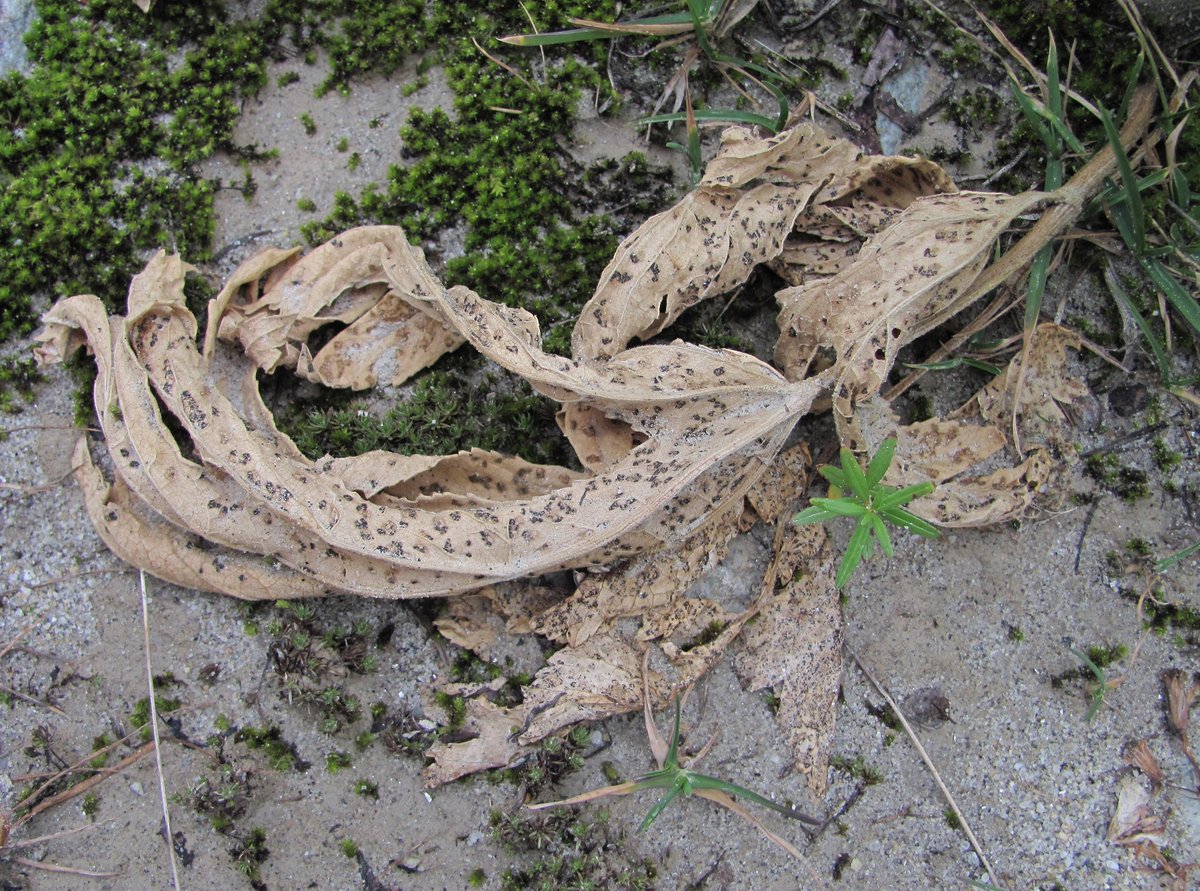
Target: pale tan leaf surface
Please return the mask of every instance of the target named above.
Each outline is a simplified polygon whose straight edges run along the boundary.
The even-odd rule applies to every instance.
[[[578,646],[617,618],[638,616],[667,606],[724,557],[729,541],[737,531],[735,519],[742,506],[733,500],[726,509],[716,514],[700,528],[680,541],[630,558],[612,567],[611,571],[585,575],[571,597],[534,618],[531,624],[534,630],[550,639]]]
[[[183,457],[163,421],[141,365],[119,333],[110,329],[102,306],[95,297],[81,296],[59,302],[46,317],[47,329],[40,355],[44,360],[63,355],[58,348],[83,334],[93,347],[98,371],[93,392],[97,415],[119,480],[151,511],[209,542],[286,563],[332,590],[375,595],[399,579],[394,566],[377,558],[355,559],[326,546],[320,538],[275,522],[270,514],[258,507],[226,474],[216,474]],[[290,597],[287,577],[273,590],[247,585],[245,592],[227,591],[238,596],[271,599]],[[157,576],[170,572],[172,567],[153,561],[138,565]],[[159,279],[153,276],[134,279],[133,291]]]
[[[937,525],[952,527],[979,527],[1020,518],[1050,478],[1053,465],[1044,450],[1036,450],[1016,466],[1007,466],[1002,452],[1009,439],[998,426],[967,421],[931,419],[902,427],[882,397],[876,396],[860,401],[855,418],[856,428],[872,454],[887,436],[897,437],[895,456],[884,481],[898,487],[933,481],[937,487],[932,494],[908,504],[909,510]]]
[[[75,479],[83,495],[86,511],[101,538],[113,553],[132,565],[144,568],[154,576],[182,587],[252,599],[274,599],[286,592],[289,597],[298,599],[326,595],[330,590],[316,581],[260,556],[214,547],[166,522],[161,516],[148,511],[120,480],[109,484],[92,460],[85,440],[81,438],[74,453]]]
[[[1044,322],[1033,331],[1028,348],[1014,358],[1002,373],[994,378],[959,412],[965,416],[976,415],[1003,429],[1010,429],[1014,413],[1022,442],[1026,446],[1054,447],[1056,456],[1068,461],[1074,460],[1075,454],[1070,445],[1071,418],[1074,408],[1091,397],[1086,382],[1070,373],[1068,350],[1078,351],[1081,345],[1078,334],[1059,325]]]
[[[182,299],[183,264],[160,254],[131,287],[128,340],[115,355],[129,354],[127,392],[137,429],[114,420],[111,431],[159,451],[201,484],[196,497],[178,500],[192,513],[185,526],[229,546],[272,554],[307,571],[327,558],[341,565],[322,574],[337,589],[395,597],[456,591],[565,566],[603,564],[691,533],[713,512],[737,500],[778,449],[791,425],[821,387],[817,381],[791,386],[765,364],[741,354],[681,345],[631,350],[598,369],[541,353],[529,314],[490,305],[463,288],[419,298],[465,332],[474,344],[545,391],[598,405],[650,437],[612,471],[521,499],[518,492],[484,506],[425,508],[376,503],[350,488],[330,462],[308,462],[279,433],[240,416],[235,405],[216,385],[194,343],[195,325]],[[204,464],[180,464],[146,381],[187,430]],[[476,465],[468,495],[496,493],[518,475],[509,462],[498,461],[493,474]],[[165,516],[172,517],[179,479],[161,479],[140,489]],[[415,258],[401,238],[400,255],[373,256],[368,268],[395,270]],[[316,547],[263,546],[272,536],[323,542]],[[101,377],[97,383],[97,411],[106,414],[112,382]],[[140,473],[160,466],[159,456],[149,461],[134,458]],[[288,283],[303,272],[306,259],[290,269]],[[351,256],[350,269],[361,273],[364,258]],[[222,488],[222,498],[201,489]]]
[[[298,375],[329,387],[344,387],[356,390],[368,389],[378,385],[399,385],[447,353],[457,349],[463,342],[463,338],[436,319],[409,304],[393,291],[388,291],[364,313],[331,339],[315,356],[311,356],[306,345],[301,345],[295,368]]]
[[[578,647],[565,648],[553,654],[530,686],[526,687],[523,706],[530,719],[518,737],[522,744],[535,743],[561,728],[583,721],[597,720],[642,708],[642,660],[640,651],[624,638],[607,635],[595,635]],[[666,686],[658,675],[651,672],[648,681],[655,699],[665,695]]]
[[[835,580],[835,559],[823,529],[818,526],[788,527],[778,556],[779,587],[760,600],[757,620],[743,632],[744,647],[733,660],[742,685],[753,692],[769,687],[776,689],[780,704],[776,720],[794,755],[793,767],[806,776],[809,790],[817,801],[823,797],[827,786],[828,761],[835,727],[838,694],[840,689],[843,624]]]
[[[795,501],[803,495],[814,469],[812,459],[807,444],[801,443],[784,450],[747,493],[746,503],[754,511],[754,515],[764,523],[772,524],[794,505]]]
[[[493,648],[498,637],[507,630],[502,616],[497,613],[490,598],[480,592],[446,599],[433,623],[441,634],[454,644],[474,653],[487,662],[491,661]]]
[[[419,307],[410,300],[442,290],[419,251],[408,244],[402,232],[394,227],[372,225],[344,232],[295,263],[289,255],[278,257],[286,266],[277,272],[264,254],[254,256],[235,271],[233,280],[212,304],[206,346],[216,330],[222,339],[240,341],[245,352],[265,371],[294,366],[301,375],[328,385],[363,389],[379,381],[396,385],[463,342],[460,336],[446,325],[430,306]],[[314,358],[309,354],[305,342],[312,333],[332,321],[349,325]],[[253,293],[256,281],[267,274],[271,278],[258,297]],[[234,302],[235,293],[245,286],[244,302]]]
[[[462,731],[472,736],[467,740],[448,743],[440,741],[431,746],[426,754],[434,760],[422,773],[426,788],[433,788],[478,771],[510,767],[520,762],[532,751],[530,747],[517,742],[513,734],[521,726],[523,718],[522,708],[506,709],[480,697],[466,699],[466,712]]]
[[[243,305],[256,303],[263,290],[270,287],[274,279],[284,274],[299,258],[301,249],[297,247],[286,249],[268,247],[258,251],[236,267],[216,297],[209,301],[207,309],[208,324],[205,332],[204,351],[205,356],[211,356],[216,346],[219,324],[234,300]]]
[[[506,711],[469,690],[467,740],[439,743],[426,778],[431,785],[521,759],[538,740],[567,726],[642,708],[642,660],[656,639],[672,677],[649,676],[649,699],[695,682],[757,616],[737,668],[748,684],[779,688],[784,732],[814,791],[822,790],[838,675],[841,628],[830,554],[818,529],[794,530],[787,518],[812,469],[803,446],[780,455],[798,420],[831,395],[842,441],[859,450],[894,431],[901,440],[890,483],[934,479],[940,487],[915,510],[942,525],[978,525],[1016,516],[1048,480],[1060,432],[1080,390],[1061,370],[1073,341],[1059,330],[1039,329],[1025,359],[958,416],[900,428],[876,395],[900,350],[973,300],[998,237],[1046,196],[959,193],[941,168],[921,159],[863,156],[853,144],[803,123],[767,140],[731,127],[699,187],[623,242],[575,326],[570,359],[543,352],[537,318],[458,287],[446,289],[397,227],[373,226],[345,232],[303,257],[290,250],[262,252],[241,265],[210,305],[203,350],[183,298],[184,263],[160,252],[130,286],[128,317],[108,316],[95,297],[69,298],[49,311],[36,353],[45,364],[87,345],[97,359],[94,401],[115,474],[109,484],[84,449],[79,474],[93,522],[118,554],[173,582],[246,597],[291,598],[333,591],[392,598],[478,592],[449,604],[438,622],[449,638],[487,655],[504,635],[534,630],[568,644],[539,671],[520,706]],[[587,470],[582,473],[479,450],[444,456],[401,456],[377,451],[353,458],[309,460],[278,430],[257,389],[256,372],[286,368],[324,385],[355,388],[399,384],[462,343],[561,404],[558,423]],[[627,347],[660,333],[692,305],[740,287],[764,263],[797,285],[780,292],[779,370],[744,353],[680,343]],[[732,534],[758,519],[779,524],[776,553],[755,605],[739,614],[682,593],[723,555]],[[1008,436],[1007,413],[1035,448],[1017,468],[993,470]],[[575,594],[515,582],[562,569],[578,570]],[[330,323],[345,327],[314,355],[309,338]],[[700,631],[720,624],[716,639],[690,648]]]
[[[1137,777],[1125,776],[1119,786],[1116,808],[1107,831],[1107,838],[1110,843],[1122,846],[1133,847],[1145,842],[1161,845],[1166,828],[1163,818],[1153,813],[1150,807],[1152,794]]]
[[[878,391],[900,348],[942,322],[962,308],[959,298],[987,263],[994,241],[1023,213],[1043,200],[1037,192],[1015,196],[964,192],[917,199],[886,229],[866,242],[853,263],[833,278],[787,289],[778,293],[780,338],[775,351],[776,361],[791,379],[803,378],[820,352],[832,350],[837,377],[833,395],[835,414],[845,444],[858,451],[862,446],[845,427],[850,424],[857,401]]]
[[[674,598],[662,606],[645,611],[641,627],[637,630],[636,639],[640,641],[649,641],[668,638],[685,642],[698,639],[714,626],[727,626],[737,615],[709,598],[696,597],[690,598]]]

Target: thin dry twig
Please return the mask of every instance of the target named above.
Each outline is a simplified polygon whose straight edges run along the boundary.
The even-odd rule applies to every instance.
[[[158,727],[158,719],[155,697],[154,681],[150,651],[150,640],[148,606],[144,569],[139,574],[139,589],[141,601],[144,652],[148,691],[150,721],[166,840],[173,884],[176,891],[180,891],[181,887],[175,852],[164,773],[163,772]]]
[[[859,656],[851,651],[847,651],[856,664],[884,699],[895,714],[929,770],[935,782],[954,814],[985,869],[992,884],[998,888],[1002,887],[981,845],[951,793],[945,784],[927,752],[899,706]]]

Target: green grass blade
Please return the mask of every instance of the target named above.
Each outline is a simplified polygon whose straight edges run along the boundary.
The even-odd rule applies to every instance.
[[[777,132],[776,121],[762,115],[734,109],[695,109],[694,114],[696,120],[728,122],[749,124],[763,127],[773,133]],[[648,116],[637,120],[638,126],[665,123],[678,123],[686,120],[686,115],[682,112],[675,112]]]
[[[1122,120],[1126,119],[1128,115],[1128,110],[1146,60],[1145,52],[1140,51],[1130,71],[1118,113],[1118,118]]]
[[[1063,107],[1056,42],[1052,32],[1049,37],[1049,44],[1047,58],[1047,109],[1051,115],[1060,120],[1063,116]]]
[[[1141,264],[1154,283],[1164,294],[1168,302],[1190,326],[1195,334],[1200,334],[1200,303],[1176,280],[1159,260],[1152,258],[1143,258]]]
[[[851,450],[843,448],[839,451],[841,464],[850,491],[861,501],[866,502],[870,496],[870,488],[863,470],[859,464],[857,458]]]
[[[1160,377],[1165,385],[1169,381],[1171,369],[1170,360],[1165,351],[1165,346],[1158,338],[1147,321],[1129,297],[1119,279],[1111,261],[1104,273],[1105,281],[1112,296],[1133,319],[1142,336],[1149,345],[1160,373]]]
[[[881,482],[892,462],[897,442],[896,437],[888,437],[881,444],[869,463],[866,473],[867,486],[873,488]]]
[[[582,42],[610,39],[621,36],[618,32],[598,29],[584,28],[538,34],[516,35],[497,38],[502,42],[510,45],[524,47],[541,47],[572,44]]]
[[[949,370],[958,368],[965,365],[992,375],[998,375],[1002,370],[993,364],[969,357],[955,357],[955,358],[936,362],[924,363],[903,363],[905,367],[930,371]]]
[[[1136,177],[1114,121],[1108,110],[1100,106],[1099,113],[1109,143],[1114,152],[1122,186],[1123,197],[1129,208],[1133,227],[1134,241],[1130,246],[1139,256],[1145,249],[1145,213]]]
[[[1200,540],[1199,540],[1177,552],[1157,561],[1155,564],[1156,571],[1161,573],[1166,571],[1180,561],[1200,551]]]
[[[937,528],[923,519],[908,511],[898,507],[892,507],[883,510],[879,510],[879,514],[897,527],[903,528],[923,537],[930,538],[940,538],[940,532]]]
[[[780,804],[744,787],[716,778],[701,774],[690,773],[693,789],[720,791],[730,795],[750,801],[768,808],[790,818],[814,825],[821,825],[820,821],[801,813],[793,808]]]
[[[673,787],[662,799],[653,806],[642,821],[638,828],[638,832],[644,832],[682,791],[679,787]]]
[[[1053,253],[1053,244],[1047,244],[1038,251],[1031,265],[1028,284],[1024,320],[1024,330],[1028,333],[1036,327],[1039,318],[1046,284],[1048,269]]]

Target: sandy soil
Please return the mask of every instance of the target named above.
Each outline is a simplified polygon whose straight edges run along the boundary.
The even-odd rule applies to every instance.
[[[765,821],[804,850],[806,863],[792,860],[734,817],[695,799],[671,808],[643,835],[634,833],[651,797],[615,800],[598,854],[614,875],[645,857],[656,864],[659,889],[960,888],[988,877],[962,831],[947,823],[944,800],[910,740],[880,721],[882,698],[855,664],[853,653],[913,712],[928,754],[961,806],[1001,882],[1008,888],[1157,888],[1164,882],[1105,839],[1120,785],[1132,776],[1122,753],[1132,741],[1146,739],[1168,782],[1151,808],[1166,821],[1164,843],[1184,862],[1200,852],[1197,779],[1165,724],[1163,670],[1200,671],[1196,631],[1149,634],[1120,588],[1141,591],[1141,577],[1116,573],[1107,557],[1138,537],[1162,555],[1196,540],[1194,506],[1165,491],[1143,434],[1114,449],[1122,463],[1151,472],[1151,495],[1131,505],[1103,491],[1078,468],[1017,528],[954,532],[938,542],[902,537],[895,559],[872,561],[849,586],[844,608],[847,646],[835,754],[879,772],[880,782],[867,786],[848,768],[835,768],[825,801],[810,801],[762,696],[743,692],[727,663],[703,682],[686,715],[690,744],[721,734],[705,765],[724,778],[839,818],[814,841],[770,814]],[[150,582],[150,659],[155,673],[173,672],[184,704],[161,754],[184,888],[248,888],[230,850],[256,826],[265,830],[262,888],[466,888],[474,870],[482,870],[482,888],[500,888],[502,871],[538,858],[508,849],[490,831],[490,812],[519,813],[522,789],[477,778],[427,793],[421,786],[422,759],[353,745],[369,719],[329,736],[312,706],[289,705],[270,670],[270,606],[251,615],[238,602]],[[137,576],[108,553],[85,519],[79,494],[68,477],[72,441],[70,383],[57,371],[0,447],[0,586],[0,645],[24,637],[0,662],[0,682],[39,702],[15,701],[0,721],[0,793],[5,803],[49,762],[31,736],[46,727],[55,753],[70,762],[86,756],[96,736],[128,732],[128,715],[147,688]],[[396,162],[407,102],[431,105],[447,99],[438,77],[407,101],[398,92],[406,76],[358,85],[348,97],[311,98],[317,70],[298,66],[301,82],[267,89],[242,118],[240,138],[280,149],[280,159],[256,173],[261,188],[251,202],[228,190],[218,204],[220,262],[205,271],[218,277],[261,245],[293,243],[305,217],[295,206],[302,196],[327,209],[337,189],[358,190]],[[0,860],[0,888],[170,888],[154,757],[149,756],[95,787],[99,807],[89,819],[78,798],[48,811],[17,832],[13,841],[82,830],[14,852],[38,862],[117,874],[91,880]],[[379,637],[377,670],[344,681],[359,700],[402,712],[449,670],[455,653],[429,629],[430,608],[334,598],[314,605],[322,628],[365,621]],[[639,716],[593,727],[596,752],[546,797],[604,785],[603,763],[629,778],[652,766]],[[1120,379],[1091,362],[1078,369],[1096,393],[1095,412],[1072,436],[1086,451],[1147,426],[1145,412],[1126,413]],[[768,532],[755,528],[699,586],[729,604],[749,603],[765,565]],[[226,783],[208,739],[216,734],[231,771],[248,771],[249,785],[231,835],[217,833],[194,805],[197,782]],[[1115,683],[1093,721],[1084,721],[1091,695],[1071,650],[1118,643],[1132,651],[1107,671]],[[1161,395],[1168,444],[1185,458],[1170,479],[1182,484],[1196,476],[1196,416],[1186,405]],[[278,771],[233,736],[238,728],[276,725],[309,769]],[[622,154],[634,145],[635,133],[594,120],[582,126],[583,152]],[[1168,598],[1200,610],[1200,582],[1194,560],[1165,579]],[[1080,313],[1100,298],[1061,281],[1054,297]],[[363,164],[352,174],[335,146],[344,136]],[[349,752],[353,765],[332,774],[325,762],[332,751]],[[241,170],[229,163],[210,172],[236,182]],[[1093,506],[1072,507],[1075,492],[1096,493]],[[377,798],[354,793],[359,780],[377,784]],[[308,137],[298,119],[305,110],[318,126]]]

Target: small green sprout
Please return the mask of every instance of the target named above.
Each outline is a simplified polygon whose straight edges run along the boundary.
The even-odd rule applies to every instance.
[[[1091,694],[1091,704],[1085,716],[1085,721],[1089,722],[1093,720],[1103,705],[1106,693],[1117,684],[1109,680],[1104,669],[1092,656],[1100,654],[1095,652],[1086,653],[1074,648],[1068,648],[1073,655],[1080,660],[1090,673],[1094,676],[1097,682]]]
[[[926,521],[904,509],[904,505],[933,491],[934,484],[927,482],[899,488],[883,484],[882,480],[890,466],[896,446],[896,438],[890,437],[881,444],[864,472],[850,449],[840,449],[841,468],[826,465],[818,470],[830,483],[830,498],[812,498],[812,505],[794,517],[792,521],[799,525],[818,523],[841,516],[856,518],[857,523],[837,572],[836,584],[839,588],[845,585],[861,561],[873,553],[873,537],[889,557],[893,555],[893,546],[884,521],[928,538],[939,538],[939,531]]]
[[[631,781],[615,784],[586,792],[568,799],[528,805],[531,810],[583,803],[604,797],[625,795],[648,789],[659,789],[667,792],[647,813],[638,828],[639,832],[646,830],[670,803],[681,796],[695,795],[709,800],[731,811],[751,823],[765,836],[797,859],[801,859],[799,851],[783,838],[770,830],[733,796],[762,805],[795,820],[817,826],[822,825],[820,821],[735,784],[680,766],[679,752],[681,701],[676,696],[674,722],[669,744],[663,738],[654,724],[648,689],[644,689],[644,716],[651,749],[659,768]],[[692,762],[698,761],[711,746],[711,741]]]

